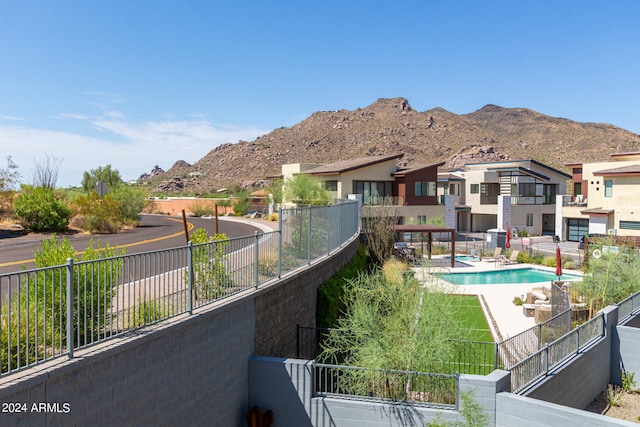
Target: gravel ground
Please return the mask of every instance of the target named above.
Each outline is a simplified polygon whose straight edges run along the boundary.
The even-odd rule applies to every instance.
[[[640,423],[640,394],[637,392],[625,393],[623,394],[619,406],[610,406],[604,397],[604,392],[585,409],[588,411],[601,414],[614,418],[633,422]]]

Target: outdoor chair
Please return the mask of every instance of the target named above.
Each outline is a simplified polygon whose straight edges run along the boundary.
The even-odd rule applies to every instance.
[[[509,258],[504,257],[505,262],[503,263],[508,264],[513,264],[517,263],[517,258],[519,254],[519,250],[513,250]]]
[[[487,261],[494,262],[498,262],[500,255],[501,257],[502,248],[500,247],[496,247],[494,251],[493,257],[487,260]]]

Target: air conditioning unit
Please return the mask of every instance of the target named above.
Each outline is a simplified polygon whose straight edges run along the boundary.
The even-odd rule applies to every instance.
[[[606,234],[611,235],[615,235],[613,236],[617,235],[617,229],[613,228],[614,229],[608,229],[608,233]]]

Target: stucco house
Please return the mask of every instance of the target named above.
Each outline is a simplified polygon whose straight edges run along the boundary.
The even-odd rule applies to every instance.
[[[562,209],[562,222],[558,224],[558,230],[557,234],[570,241],[577,241],[586,234],[612,234],[624,236],[640,236],[640,152],[611,154],[611,161],[587,163],[572,163],[565,165],[572,169],[572,185],[573,195],[563,197]]]
[[[282,166],[282,178],[285,180],[299,173],[305,173],[318,179],[330,193],[333,198],[347,198],[351,195],[360,195],[364,206],[376,207],[382,205],[384,200],[392,200],[392,206],[398,216],[400,224],[424,224],[430,217],[442,217],[445,213],[445,208],[437,194],[438,169],[444,162],[411,165],[406,167],[398,166],[398,160],[405,154],[400,153],[383,156],[370,156],[324,164],[310,164],[306,163],[286,164]]]
[[[556,195],[566,194],[567,182],[572,176],[532,159],[477,163],[468,163],[462,168],[440,173],[438,186],[440,194],[455,195],[455,203],[457,230],[479,232],[494,228],[506,229],[508,227],[526,230],[531,234],[555,234],[556,212]]]

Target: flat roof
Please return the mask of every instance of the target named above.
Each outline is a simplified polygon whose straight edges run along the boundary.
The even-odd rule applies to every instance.
[[[372,156],[353,159],[340,161],[323,165],[306,171],[305,173],[312,175],[335,175],[360,168],[371,165],[399,158],[405,155],[402,153],[397,153],[397,154],[382,156]]]

